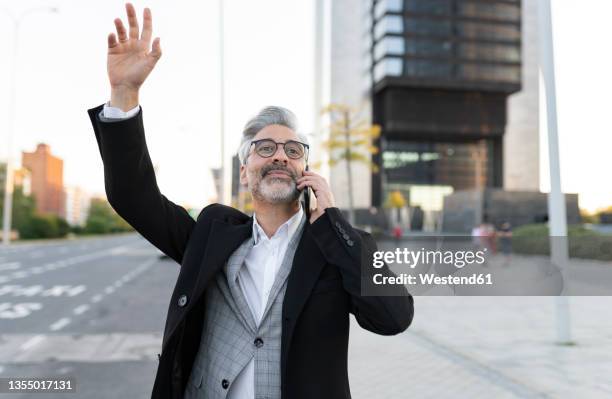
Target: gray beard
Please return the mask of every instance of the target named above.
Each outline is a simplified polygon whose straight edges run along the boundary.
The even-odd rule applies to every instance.
[[[288,182],[286,179],[276,178],[265,178],[259,179],[249,188],[253,197],[257,200],[273,204],[290,203],[295,201],[299,198],[300,192],[297,188],[296,182],[292,180]]]

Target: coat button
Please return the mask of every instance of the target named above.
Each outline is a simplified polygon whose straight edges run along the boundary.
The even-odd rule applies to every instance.
[[[335,223],[336,227],[340,228],[341,226],[341,225],[337,220]]]
[[[258,337],[254,340],[254,344],[257,348],[261,348],[262,347],[264,343],[262,339]]]
[[[229,386],[229,381],[227,379],[223,379],[221,383],[223,389],[227,389]]]
[[[346,240],[349,240],[350,237],[345,232],[342,237]]]
[[[158,359],[159,362],[161,358],[161,354],[158,353],[157,355]]]
[[[353,241],[349,239],[349,240],[346,241],[347,245],[351,247],[355,244],[354,243]]]
[[[188,299],[187,295],[182,294],[178,299],[178,305],[179,307],[183,307],[187,304],[188,300]]]

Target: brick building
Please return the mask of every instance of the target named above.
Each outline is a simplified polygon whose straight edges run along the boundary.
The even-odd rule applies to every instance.
[[[63,160],[51,154],[50,146],[40,142],[34,152],[22,152],[22,166],[31,172],[31,191],[36,200],[36,209],[39,214],[53,214],[65,218],[65,201],[63,187]]]

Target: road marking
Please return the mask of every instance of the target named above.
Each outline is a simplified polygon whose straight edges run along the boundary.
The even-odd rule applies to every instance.
[[[46,339],[47,338],[43,335],[36,335],[21,345],[20,349],[23,351],[27,351],[35,346],[36,346]]]
[[[110,256],[117,256],[127,252],[133,247],[141,246],[141,243],[136,243],[109,248],[96,252],[88,253],[70,258],[48,263],[42,266],[38,266],[40,271],[35,272],[36,274],[65,267],[72,265]],[[24,278],[30,276],[30,272],[18,271],[9,276],[0,276],[0,283],[3,283],[18,279]]]
[[[98,302],[102,299],[102,295],[98,294],[94,296],[93,296],[91,300],[93,303],[97,303]]]
[[[21,318],[25,317],[29,315],[34,311],[42,309],[42,303],[18,303],[14,304],[10,303],[0,303],[0,319],[12,319]]]
[[[85,312],[90,309],[89,305],[85,304],[84,304],[77,307],[73,310],[73,312],[75,315],[79,315]]]
[[[7,366],[15,365],[50,364],[48,359],[53,358],[57,368],[62,367],[62,362],[112,363],[123,361],[157,362],[157,355],[160,351],[162,343],[162,336],[159,332],[141,333],[116,333],[75,335],[64,331],[43,334],[21,352],[19,345],[28,336],[24,334],[3,334],[3,341],[2,348],[13,355],[2,360],[2,365],[9,371]],[[39,344],[44,341],[44,346],[35,350],[28,350]]]
[[[14,270],[20,268],[21,264],[20,262],[10,262],[8,263],[0,264],[0,271],[3,270]]]
[[[84,285],[75,286],[65,285],[58,285],[52,287],[41,294],[43,296],[61,296],[65,294],[71,297],[75,296],[81,293],[87,289]]]
[[[53,331],[57,331],[61,329],[67,325],[70,324],[71,320],[70,318],[61,318],[50,326],[50,330]]]

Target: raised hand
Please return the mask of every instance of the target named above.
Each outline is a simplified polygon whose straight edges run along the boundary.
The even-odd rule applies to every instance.
[[[120,18],[114,20],[117,33],[109,33],[108,41],[107,70],[111,87],[111,105],[126,111],[138,105],[138,91],[162,55],[159,38],[154,38],[151,49],[152,27],[152,18],[150,9],[145,8],[143,14],[143,29],[140,35],[139,26],[135,10],[131,3],[126,3],[126,9],[129,27],[127,32]]]

